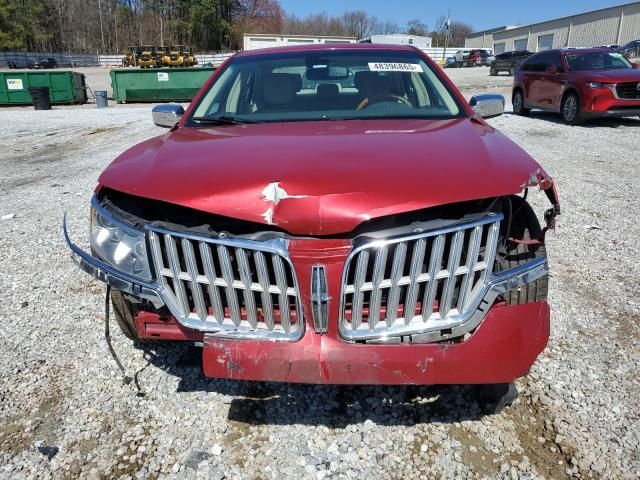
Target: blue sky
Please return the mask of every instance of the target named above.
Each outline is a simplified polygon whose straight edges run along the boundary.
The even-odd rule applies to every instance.
[[[596,9],[628,3],[623,0],[612,1],[602,0],[573,0],[569,1],[555,0],[507,0],[493,1],[463,0],[441,1],[411,0],[280,0],[280,4],[287,12],[300,16],[305,16],[311,13],[325,12],[331,15],[338,15],[347,10],[363,10],[384,20],[389,20],[403,27],[411,18],[418,18],[431,29],[437,17],[442,14],[446,14],[450,7],[452,19],[468,22],[476,31],[504,25],[528,24]]]

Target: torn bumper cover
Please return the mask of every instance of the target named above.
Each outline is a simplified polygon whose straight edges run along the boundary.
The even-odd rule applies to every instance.
[[[203,366],[206,376],[233,379],[322,384],[472,384],[507,383],[527,374],[534,361],[546,346],[549,335],[549,306],[545,301],[527,304],[511,306],[501,305],[490,309],[481,325],[468,340],[457,344],[390,345],[346,344],[334,335],[317,335],[309,332],[298,342],[291,344],[258,341],[221,339],[213,336],[204,336]]]

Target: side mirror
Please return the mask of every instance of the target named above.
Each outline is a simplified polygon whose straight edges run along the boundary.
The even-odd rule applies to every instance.
[[[640,64],[636,63],[632,63],[632,68],[636,70],[640,69]]]
[[[498,116],[504,114],[505,103],[505,99],[503,95],[497,94],[480,94],[472,97],[469,103],[477,115],[483,118],[488,118]]]
[[[185,112],[184,108],[180,105],[174,104],[164,104],[156,106],[152,110],[152,116],[154,124],[161,127],[172,128],[181,118]]]
[[[559,71],[557,67],[558,66],[549,66],[546,71],[547,73],[552,74],[557,74]]]

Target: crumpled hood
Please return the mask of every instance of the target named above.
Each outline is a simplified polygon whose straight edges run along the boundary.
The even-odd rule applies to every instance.
[[[327,235],[348,232],[367,219],[450,203],[518,193],[535,176],[547,176],[530,156],[493,128],[467,118],[451,120],[387,120],[273,123],[196,129],[182,128],[138,144],[118,157],[99,177],[100,185],[133,195],[150,198],[220,215],[277,226],[295,235]]]

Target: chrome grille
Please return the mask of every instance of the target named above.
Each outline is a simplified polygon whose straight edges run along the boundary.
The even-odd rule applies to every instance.
[[[436,339],[447,335],[448,331],[463,324],[475,312],[486,291],[493,268],[502,214],[490,214],[482,218],[439,229],[397,238],[374,241],[354,248],[344,267],[340,325],[341,336],[349,341],[397,338],[416,335],[406,340],[420,341],[419,335],[432,332],[441,332],[424,338]]]
[[[626,82],[617,84],[616,88],[617,96],[622,99],[636,100],[640,100],[640,82]]]
[[[296,340],[302,336],[304,326],[296,276],[288,256],[287,239],[275,239],[264,242],[200,237],[174,232],[151,228],[148,235],[155,269],[165,295],[167,306],[171,312],[182,324],[197,329],[237,337],[265,338],[287,340]]]

